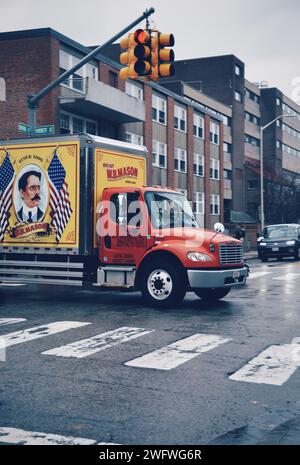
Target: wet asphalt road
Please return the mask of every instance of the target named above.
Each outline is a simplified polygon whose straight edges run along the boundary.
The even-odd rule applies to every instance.
[[[225,299],[213,305],[204,304],[192,293],[187,294],[185,301],[179,308],[164,310],[145,307],[139,294],[119,293],[103,293],[66,288],[56,288],[32,285],[20,287],[0,286],[0,319],[22,318],[27,320],[0,326],[0,336],[56,322],[69,321],[89,324],[13,345],[6,350],[6,361],[0,361],[0,442],[2,428],[11,428],[119,444],[259,444],[300,444],[300,369],[296,369],[281,385],[233,380],[231,376],[270,346],[291,344],[293,339],[300,336],[300,263],[292,260],[262,264],[256,260],[250,260],[252,277],[244,288],[231,291]],[[204,353],[197,353],[194,357],[170,370],[164,370],[124,365],[138,357],[199,333],[219,336],[227,341]],[[123,327],[143,328],[148,333],[81,358],[47,355],[42,352]]]

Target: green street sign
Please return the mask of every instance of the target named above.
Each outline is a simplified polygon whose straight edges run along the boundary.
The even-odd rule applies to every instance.
[[[42,135],[55,134],[55,126],[53,125],[45,125],[43,126],[39,126],[35,128],[35,134]]]
[[[27,135],[30,135],[31,134],[31,130],[30,126],[27,125],[23,123],[19,123],[18,126],[18,128],[19,132],[23,133]]]

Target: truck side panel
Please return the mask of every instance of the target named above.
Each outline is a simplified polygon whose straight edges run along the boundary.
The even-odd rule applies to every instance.
[[[79,206],[80,166],[79,141],[70,140],[58,141],[51,142],[31,142],[0,147],[0,252],[23,253],[54,253],[73,254],[79,253]]]

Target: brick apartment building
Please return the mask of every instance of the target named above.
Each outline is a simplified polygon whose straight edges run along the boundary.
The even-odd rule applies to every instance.
[[[37,125],[54,124],[58,134],[84,132],[125,141],[136,144],[145,144],[148,149],[148,184],[169,186],[186,193],[193,206],[199,223],[209,229],[216,221],[223,221],[224,211],[224,191],[228,197],[232,195],[229,184],[224,185],[223,171],[225,166],[229,174],[231,167],[228,158],[223,161],[223,141],[225,136],[230,146],[230,139],[224,127],[223,119],[218,102],[192,89],[193,95],[189,97],[178,94],[163,86],[152,83],[146,84],[140,81],[120,81],[118,75],[120,66],[110,58],[101,55],[85,65],[66,81],[55,89],[41,101],[37,114]],[[89,53],[90,49],[49,28],[0,33],[0,77],[6,88],[5,98],[0,101],[0,139],[22,137],[17,128],[19,123],[28,123],[27,104],[28,95],[36,93]],[[223,113],[230,116],[230,109],[222,105]]]
[[[300,107],[277,89],[273,89],[251,83],[245,78],[245,66],[243,62],[233,55],[220,56],[176,61],[176,75],[169,78],[165,85],[172,85],[174,81],[184,82],[228,106],[232,109],[232,116],[230,122],[232,137],[231,154],[232,158],[232,204],[230,205],[224,196],[225,216],[225,221],[232,222],[240,221],[246,223],[259,222],[260,214],[260,128],[282,114],[294,115],[293,118],[280,119],[264,131],[263,150],[264,157],[265,199],[265,211],[267,223],[284,222],[294,222],[300,219],[299,199],[300,169]]]

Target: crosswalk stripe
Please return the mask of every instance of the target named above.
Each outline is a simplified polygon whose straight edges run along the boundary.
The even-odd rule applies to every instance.
[[[86,322],[66,321],[60,321],[41,326],[38,326],[23,330],[11,333],[5,335],[1,338],[5,347],[7,347],[37,339],[55,334],[60,332],[85,326],[91,324]]]
[[[284,281],[288,281],[293,280],[297,277],[300,276],[300,273],[288,273],[283,276],[277,277],[272,279],[275,279],[273,280]]]
[[[203,353],[211,350],[222,344],[232,340],[229,338],[224,338],[216,335],[200,334],[195,334],[191,336],[180,340],[167,346],[132,360],[125,363],[125,365],[133,367],[149,368],[161,370],[170,370],[186,362]]]
[[[150,333],[154,330],[146,330],[141,328],[131,327],[122,327],[115,330],[99,334],[90,338],[79,341],[43,352],[44,355],[52,355],[66,357],[83,358],[94,354],[98,352],[114,346]]]
[[[2,282],[1,284],[0,282],[0,286],[11,287],[19,287],[26,286],[26,284],[20,283],[16,283]]]
[[[117,445],[114,443],[109,443],[103,442],[97,443],[97,441],[89,439],[70,436],[65,436],[54,434],[49,434],[40,432],[28,431],[16,428],[0,427],[0,442],[10,444],[33,445],[93,445]]]
[[[250,280],[248,279],[253,279],[264,276],[265,275],[272,274],[272,272],[268,271],[263,271],[261,272],[250,272],[250,274],[248,278],[246,279]]]
[[[22,318],[0,318],[0,326],[8,325],[21,322],[27,321],[26,319]]]
[[[296,370],[299,365],[299,355],[295,352],[300,349],[298,344],[287,344],[285,345],[274,345],[269,347],[239,370],[228,378],[235,381],[251,382],[254,383],[275,385],[279,386],[285,383]]]

